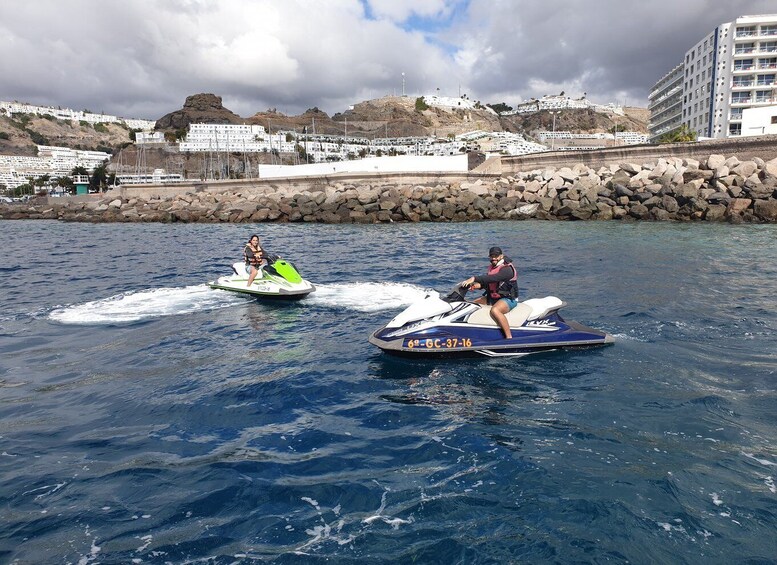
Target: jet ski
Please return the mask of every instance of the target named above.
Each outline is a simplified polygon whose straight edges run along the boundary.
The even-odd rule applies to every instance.
[[[303,279],[292,263],[277,256],[270,256],[267,264],[260,268],[251,286],[247,286],[249,275],[246,265],[242,262],[237,262],[232,265],[233,275],[220,277],[214,281],[207,283],[210,288],[235,292],[250,295],[264,299],[298,300],[315,291],[314,285]]]
[[[590,347],[614,343],[613,337],[606,333],[572,321],[565,321],[558,312],[566,303],[554,296],[524,300],[506,315],[511,329],[512,339],[507,339],[490,315],[490,307],[465,300],[466,289],[458,287],[446,297],[441,297],[438,292],[432,291],[422,300],[410,306],[370,336],[369,342],[390,354],[418,357],[476,356],[501,357],[518,357],[549,350]]]

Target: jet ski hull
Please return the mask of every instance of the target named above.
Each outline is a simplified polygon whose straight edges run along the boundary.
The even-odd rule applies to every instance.
[[[460,357],[464,356],[517,357],[550,350],[587,348],[613,343],[613,338],[609,334],[562,318],[557,311],[564,304],[560,300],[550,297],[527,302],[510,320],[512,339],[505,339],[503,333],[488,316],[488,307],[469,302],[451,303],[448,312],[443,311],[442,301],[434,302],[435,297],[426,297],[430,304],[416,306],[420,312],[422,308],[433,315],[416,320],[408,313],[413,306],[370,336],[369,341],[387,353],[397,355],[415,357]]]
[[[248,274],[244,264],[236,262],[233,266],[234,275],[223,276],[214,281],[207,283],[210,288],[228,291],[251,296],[264,300],[278,300],[285,301],[300,300],[315,291],[315,286],[300,277],[291,263],[282,260],[262,269],[253,282],[251,286],[247,286]]]
[[[235,279],[231,277],[221,277],[215,281],[209,282],[208,286],[213,289],[218,289],[253,296],[260,299],[275,300],[300,300],[315,291],[315,287],[309,283],[306,287],[295,289],[287,288],[255,281],[250,288],[246,286],[247,279]]]

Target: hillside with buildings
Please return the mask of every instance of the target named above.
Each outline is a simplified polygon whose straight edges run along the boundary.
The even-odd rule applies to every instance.
[[[434,95],[420,97],[390,96],[358,103],[331,117],[316,107],[296,116],[287,116],[272,109],[244,118],[224,107],[220,96],[204,93],[188,96],[182,107],[152,122],[14,103],[0,103],[0,114],[0,184],[13,189],[39,178],[61,179],[78,165],[90,170],[107,160],[107,172],[116,174],[120,183],[175,182],[187,178],[246,178],[258,175],[260,166],[349,161],[371,156],[451,156],[474,152],[508,155],[644,143],[645,123],[619,106],[594,104],[586,100],[557,96],[545,97],[513,112],[504,104],[494,106],[503,112],[465,97],[454,98]]]
[[[99,123],[93,124],[83,121],[77,122],[55,118],[51,116],[38,116],[30,114],[16,114],[10,116],[0,113],[0,154],[27,156],[36,156],[38,145],[67,147],[72,149],[102,151],[111,153],[132,142],[128,126],[118,123]]]

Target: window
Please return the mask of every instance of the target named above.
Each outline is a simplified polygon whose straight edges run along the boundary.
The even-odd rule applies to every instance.
[[[758,65],[759,69],[772,69],[777,68],[777,56],[772,58],[760,58],[758,61]]]
[[[761,28],[761,35],[766,36],[770,36],[777,35],[777,25],[762,25]]]
[[[736,28],[736,37],[751,37],[756,35],[756,26],[743,26]]]
[[[773,53],[777,52],[777,41],[770,41],[766,42],[760,42],[760,51],[762,52]]]
[[[734,71],[749,70],[753,68],[753,59],[742,59],[734,61]]]
[[[741,124],[737,123],[735,124],[730,124],[729,127],[729,135],[741,135]]]
[[[750,101],[750,96],[751,96],[750,92],[733,92],[732,95],[732,104],[736,104],[749,103]]]
[[[751,42],[749,43],[745,43],[739,44],[735,46],[735,52],[734,50],[735,55],[739,54],[743,54],[752,53],[755,49],[755,44]]]
[[[771,124],[777,124],[777,115],[773,116],[771,116]]]
[[[755,102],[758,103],[771,102],[771,90],[760,90],[756,91]]]
[[[775,74],[758,74],[757,77],[757,86],[769,86],[774,84],[775,80]]]
[[[752,78],[749,76],[735,76],[733,79],[733,87],[743,87],[752,86]]]

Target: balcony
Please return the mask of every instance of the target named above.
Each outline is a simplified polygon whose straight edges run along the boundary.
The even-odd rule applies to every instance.
[[[747,105],[751,104],[753,99],[750,97],[746,97],[748,98],[735,98],[731,100],[731,104],[732,106],[737,105]]]
[[[738,72],[750,72],[754,70],[756,68],[754,64],[749,64],[745,65],[736,65],[733,70],[733,72],[737,73]]]
[[[769,62],[771,63],[760,63],[757,67],[758,70],[765,69],[777,69],[777,62],[772,62],[774,63]]]
[[[732,85],[732,89],[747,88],[752,87],[755,83],[751,80],[747,80],[749,81],[735,82]]]

